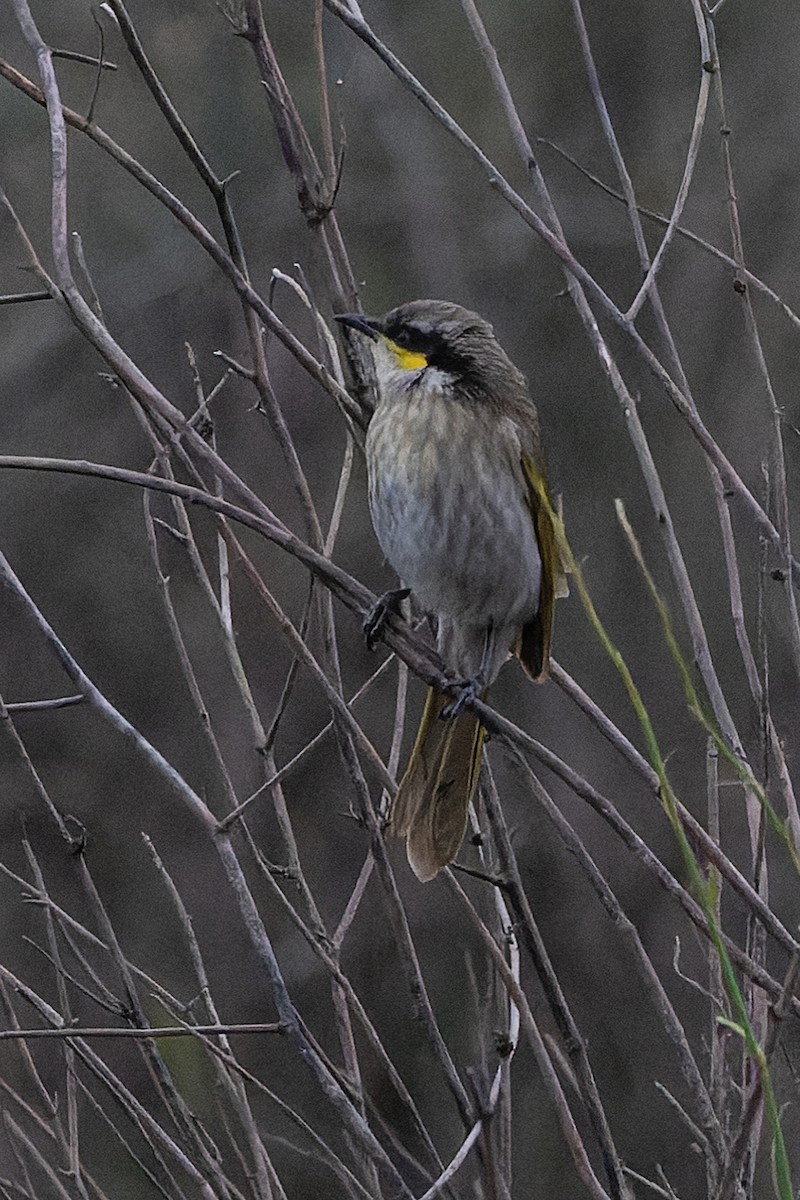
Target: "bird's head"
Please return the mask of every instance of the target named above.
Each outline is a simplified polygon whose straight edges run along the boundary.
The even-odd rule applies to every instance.
[[[451,302],[426,299],[402,304],[378,319],[355,314],[342,314],[335,317],[339,323],[369,337],[374,343],[379,377],[409,373],[409,381],[419,378],[421,373],[430,370],[468,386],[489,386],[499,375],[518,374],[495,338],[491,325],[477,314]]]

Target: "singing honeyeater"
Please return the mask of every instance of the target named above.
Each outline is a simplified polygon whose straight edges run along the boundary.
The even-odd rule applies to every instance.
[[[370,510],[375,531],[387,559],[423,609],[437,619],[437,649],[446,665],[464,680],[464,690],[456,702],[430,688],[416,741],[392,808],[390,823],[396,833],[406,836],[409,861],[420,880],[428,880],[457,856],[480,766],[483,730],[476,715],[462,704],[468,696],[485,693],[510,653],[516,654],[531,679],[547,677],[555,595],[561,591],[561,567],[551,521],[536,409],[523,378],[499,344],[490,325],[477,314],[445,300],[418,300],[396,307],[380,320],[347,313],[336,320],[372,339],[378,391],[366,439]]]

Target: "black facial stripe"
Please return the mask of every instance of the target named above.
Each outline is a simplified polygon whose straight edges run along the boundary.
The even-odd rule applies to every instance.
[[[429,365],[457,376],[469,375],[475,366],[469,358],[459,353],[458,338],[448,339],[429,327],[419,326],[412,323],[392,322],[385,327],[384,332],[387,337],[405,349],[423,354]]]

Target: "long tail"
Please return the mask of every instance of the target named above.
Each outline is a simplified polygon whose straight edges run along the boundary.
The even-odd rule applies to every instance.
[[[422,882],[428,881],[456,857],[466,828],[469,806],[477,781],[485,731],[474,713],[467,709],[451,720],[440,719],[442,711],[449,699],[434,689],[429,688],[421,722],[412,753],[393,804],[390,821],[394,833],[407,838],[407,853],[411,867]]]

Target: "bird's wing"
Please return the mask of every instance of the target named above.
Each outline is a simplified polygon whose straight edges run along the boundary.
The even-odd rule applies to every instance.
[[[544,681],[548,676],[555,600],[568,594],[567,581],[558,548],[553,522],[554,512],[544,472],[527,453],[523,453],[521,463],[527,486],[526,499],[536,533],[541,561],[541,576],[539,606],[535,617],[523,627],[515,651],[527,672],[534,681]]]

